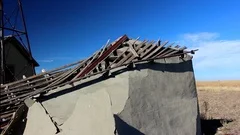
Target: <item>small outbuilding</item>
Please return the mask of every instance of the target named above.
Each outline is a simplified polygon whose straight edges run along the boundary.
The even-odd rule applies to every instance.
[[[12,36],[8,36],[4,39],[5,61],[5,65],[6,63],[5,70],[5,83],[11,82],[22,79],[24,75],[25,76],[28,77],[34,75],[35,73],[35,67],[39,66],[39,65],[36,60],[32,57],[28,50],[24,47],[16,37]]]

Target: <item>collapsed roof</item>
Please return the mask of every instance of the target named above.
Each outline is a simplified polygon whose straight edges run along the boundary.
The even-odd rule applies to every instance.
[[[137,39],[131,39],[124,35],[119,38],[111,44],[108,43],[88,58],[75,63],[70,64],[50,71],[33,76],[17,81],[11,83],[5,84],[1,86],[0,101],[0,115],[5,119],[12,117],[11,113],[14,113],[18,107],[20,107],[24,100],[32,97],[38,94],[49,91],[56,88],[69,84],[73,84],[75,82],[97,74],[101,74],[108,75],[111,70],[115,68],[126,66],[130,66],[135,63],[146,61],[152,61],[156,59],[160,59],[177,56],[181,56],[188,53],[193,53],[197,50],[186,51],[186,47],[180,47],[179,45],[173,46],[173,44],[166,45],[168,44],[168,42],[154,41],[149,41],[147,40],[141,41]],[[1,129],[5,129],[7,126],[0,126]],[[3,121],[1,119],[1,125]],[[10,113],[6,113],[7,112],[12,112]]]

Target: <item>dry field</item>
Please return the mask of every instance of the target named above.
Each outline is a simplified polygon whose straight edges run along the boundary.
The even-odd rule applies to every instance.
[[[200,110],[201,116],[208,120],[215,119],[220,119],[233,120],[233,121],[229,123],[222,121],[223,127],[219,128],[218,129],[216,135],[240,135],[240,81],[207,81],[209,82],[198,81],[197,84],[198,95]]]

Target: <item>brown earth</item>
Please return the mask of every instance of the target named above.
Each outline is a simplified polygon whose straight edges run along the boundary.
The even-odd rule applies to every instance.
[[[223,127],[218,128],[216,135],[236,135],[240,134],[240,81],[213,81],[205,82],[199,81],[198,83],[197,81],[198,99],[199,101],[200,111],[202,118],[208,120],[220,120],[223,125]],[[226,120],[232,120],[232,122],[226,122]]]

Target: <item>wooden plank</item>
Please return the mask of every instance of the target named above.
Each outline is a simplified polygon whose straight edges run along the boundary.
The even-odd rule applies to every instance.
[[[169,48],[167,49],[170,49],[166,51],[159,55],[158,54],[158,58],[159,58],[166,55],[172,53],[170,52],[174,52],[175,51]]]
[[[12,93],[23,90],[28,89],[29,89],[29,93],[30,91],[34,91],[36,90],[32,90],[37,87],[43,87],[39,89],[47,89],[45,88],[49,87],[53,85],[56,85],[57,83],[61,83],[63,80],[67,78],[73,73],[77,70],[84,64],[88,61],[88,59],[84,61],[79,65],[79,66],[72,69],[68,71],[53,79],[47,81],[41,82],[43,83],[38,83],[32,86],[27,85],[29,86],[27,86],[18,88],[11,91],[9,92]]]
[[[80,61],[74,63],[68,64],[58,68],[51,70],[48,71],[44,73],[42,73],[28,77],[28,78],[17,81],[12,82],[10,83],[4,84],[1,86],[0,87],[3,88],[7,86],[11,87],[12,85],[16,85],[20,83],[24,83],[28,81],[28,80],[35,79],[35,78],[43,76],[47,74],[51,74],[52,73],[63,69],[66,68],[76,65],[82,62],[84,60],[80,60]]]
[[[165,55],[165,56],[169,56],[174,54],[185,49],[186,49],[185,45],[184,47],[179,48],[181,49],[175,50],[174,51],[170,53]]]
[[[170,47],[172,46],[170,45],[166,47],[155,55],[153,58],[156,58],[163,53],[165,52],[163,51],[165,51]]]
[[[141,56],[139,57],[143,58],[145,56],[151,51],[158,46],[154,45],[150,45],[152,46],[143,53],[139,55]]]
[[[91,63],[101,55],[103,54],[101,53],[105,51],[104,50],[100,50],[100,52],[96,53],[92,58],[87,64],[79,73],[80,75],[83,71],[84,73],[85,68],[86,70],[90,64],[93,64]],[[74,78],[73,77],[73,79],[74,79]]]
[[[172,44],[168,45],[167,49],[166,49],[168,51],[162,52],[160,55],[158,55],[158,57],[163,56],[175,50],[175,49],[172,49],[172,46],[174,43],[172,43]],[[167,49],[168,49],[168,50]]]
[[[138,46],[137,46],[136,50],[137,48],[137,53],[140,54],[145,50],[150,47],[151,47],[151,44],[155,42],[153,41],[152,41],[146,45],[142,48],[141,48],[146,42],[143,43]],[[124,64],[127,63],[131,62],[134,58],[135,60],[135,56],[132,55],[128,60],[124,62]]]
[[[123,56],[124,57],[128,57],[125,55],[126,51],[127,51],[131,48],[128,47],[125,51],[120,54],[122,55],[118,55],[120,56],[115,60],[114,61],[108,68],[110,67],[110,69],[113,65],[116,66],[117,66],[117,63],[115,63],[117,60]],[[141,44],[136,47],[136,49],[139,49],[141,46],[142,45],[148,41],[144,40]],[[132,43],[128,43],[130,47],[130,45],[135,45],[135,44],[137,40],[136,40]],[[121,47],[121,49],[122,49],[122,48]],[[119,48],[119,50],[120,50],[120,49]],[[118,51],[118,50],[117,49],[117,51]]]
[[[135,56],[133,55],[131,54],[133,53],[129,53],[129,54],[119,61],[115,66],[119,66],[127,60],[132,57],[133,57],[134,60]],[[136,50],[140,49],[147,41],[146,42],[142,42],[141,44],[136,47]],[[150,46],[148,45],[147,45],[142,48],[147,48]],[[138,54],[139,54],[139,53],[138,52]]]
[[[118,60],[119,60],[120,57],[124,56],[124,55],[128,50],[130,48],[128,48],[118,56],[119,57],[115,59],[109,66],[110,67],[105,67],[107,68],[105,69],[110,68],[115,64],[117,63],[114,63]],[[126,57],[126,56],[125,55],[125,57]]]
[[[40,82],[45,80],[49,80],[48,79],[56,77],[64,73],[65,72],[58,72],[58,73],[48,76],[37,79],[31,81],[26,83],[22,83],[16,86],[12,87],[9,88],[10,91],[14,89],[16,89],[24,86],[29,85]],[[4,93],[0,93],[0,95],[2,94],[6,94]]]
[[[27,110],[27,109],[26,105],[22,104],[16,111],[15,114],[14,112],[10,121],[10,123],[8,123],[7,127],[3,130],[1,134],[3,135],[8,133],[9,130],[13,127],[16,122],[20,121],[22,117]]]
[[[129,38],[125,35],[119,39],[114,45],[110,46],[110,48],[103,53],[98,59],[89,65],[89,67],[83,70],[84,71],[75,76],[72,80],[73,80],[79,77],[82,77],[92,71],[94,68],[96,66],[104,60],[114,51],[125,41]]]
[[[116,50],[118,56],[124,52],[127,52],[125,51],[129,49],[129,47],[123,47]]]
[[[135,57],[139,57],[139,56],[134,48],[134,46],[136,42],[139,38],[139,36],[134,42],[133,44],[129,44],[129,46],[130,50]]]
[[[107,47],[109,45],[110,39],[108,39],[108,40],[104,47],[101,47],[104,49],[101,49],[101,52],[99,56],[100,57]]]
[[[141,58],[141,53],[150,47],[151,47],[151,45],[155,42],[153,41],[152,41],[148,43],[142,48],[140,47],[136,50],[139,52],[137,52],[140,56]],[[144,45],[143,43],[142,45]]]
[[[129,45],[130,50],[135,57],[139,57],[139,56],[136,51],[133,47],[133,46],[134,45],[130,44]]]
[[[157,48],[152,52],[143,58],[143,60],[145,60],[149,58],[158,51],[169,42],[167,41],[165,42],[159,46],[157,46]],[[160,44],[160,40],[159,39],[158,44]]]

